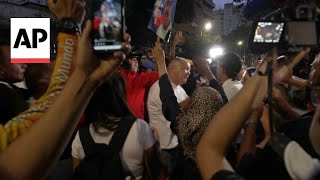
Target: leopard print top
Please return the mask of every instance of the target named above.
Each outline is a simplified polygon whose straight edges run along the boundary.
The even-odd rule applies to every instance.
[[[192,95],[192,99],[190,107],[186,113],[180,113],[177,119],[177,129],[178,133],[177,133],[184,155],[194,160],[197,145],[201,137],[209,123],[209,122],[217,112],[224,104],[221,96],[219,92],[210,87],[198,87]]]

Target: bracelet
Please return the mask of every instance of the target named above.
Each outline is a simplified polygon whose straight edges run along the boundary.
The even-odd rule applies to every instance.
[[[257,123],[257,120],[256,120],[250,119],[252,120],[248,120],[247,123]]]
[[[80,33],[80,28],[77,23],[77,22],[70,18],[66,18],[66,17],[61,19],[56,22],[56,27],[59,33],[60,32],[64,32],[70,34],[76,33]]]
[[[256,125],[257,121],[258,120],[252,119],[250,119],[246,121],[244,125],[244,130],[248,125],[250,123],[255,123]]]

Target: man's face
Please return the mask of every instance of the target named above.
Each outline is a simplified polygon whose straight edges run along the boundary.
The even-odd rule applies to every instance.
[[[23,81],[24,77],[24,73],[27,66],[25,65],[27,64],[20,64],[18,63],[14,64],[10,63],[10,46],[8,45],[4,45],[6,46],[0,46],[0,49],[2,57],[0,57],[0,60],[3,61],[0,65],[0,73],[1,78],[7,82],[14,83]]]
[[[177,85],[181,85],[186,83],[188,78],[190,74],[190,64],[186,61],[182,61],[178,70],[176,74],[178,78],[179,82]]]
[[[172,4],[172,0],[167,0],[165,1],[164,12],[164,20],[163,25],[165,29],[169,27],[171,20],[171,14]]]
[[[312,66],[309,78],[309,84],[312,85],[320,85],[320,55],[319,53],[312,64]]]
[[[129,61],[131,65],[130,71],[131,70],[133,72],[137,73],[138,72],[138,68],[139,66],[137,58],[130,58]]]

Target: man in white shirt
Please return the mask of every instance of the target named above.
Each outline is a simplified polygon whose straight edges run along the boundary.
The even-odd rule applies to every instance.
[[[233,53],[227,53],[220,58],[217,68],[217,79],[221,81],[222,85],[222,87],[229,102],[239,91],[240,91],[243,86],[241,82],[237,80],[237,76],[239,73],[241,69],[242,65],[241,59],[237,54]],[[240,132],[236,138],[233,144],[233,147],[235,151],[236,152],[242,139],[242,136],[243,132]]]
[[[167,159],[172,160],[169,156],[174,156],[175,151],[178,144],[178,140],[176,135],[171,131],[170,126],[171,122],[167,120],[164,116],[162,112],[162,103],[160,99],[160,94],[159,81],[156,81],[151,87],[149,91],[147,103],[147,107],[150,121],[150,126],[156,128],[159,134],[160,146],[162,150],[161,157],[166,156],[168,157],[162,159]],[[170,79],[173,89],[174,93],[177,98],[178,103],[181,103],[189,98],[185,91],[180,85],[185,84],[190,74],[190,65],[186,59],[180,58],[176,58],[169,63],[168,70],[168,75]]]
[[[217,79],[221,81],[224,91],[229,101],[231,100],[234,95],[238,93],[238,91],[242,88],[242,84],[241,82],[237,80],[237,76],[241,69],[242,65],[241,59],[237,54],[231,53],[226,53],[219,61],[219,63],[217,67]]]

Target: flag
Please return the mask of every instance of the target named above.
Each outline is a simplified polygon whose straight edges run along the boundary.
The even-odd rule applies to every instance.
[[[175,12],[177,0],[156,0],[154,7],[153,12],[148,25],[148,28],[157,34],[160,38],[164,40],[171,30],[174,19]]]

